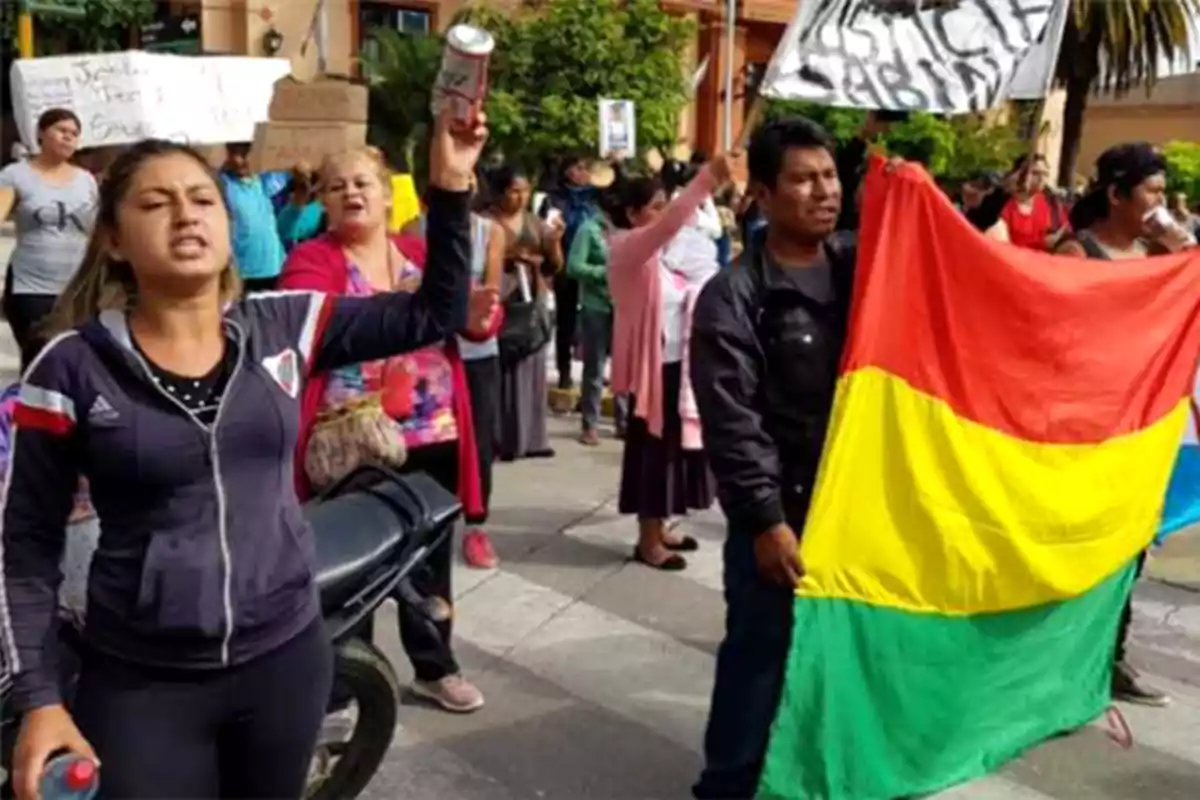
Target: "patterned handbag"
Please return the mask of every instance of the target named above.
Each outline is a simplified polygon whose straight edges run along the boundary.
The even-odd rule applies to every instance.
[[[384,411],[383,394],[371,394],[318,414],[307,447],[305,457],[305,471],[314,490],[322,491],[364,464],[375,463],[397,468],[404,464],[407,454],[403,426]]]

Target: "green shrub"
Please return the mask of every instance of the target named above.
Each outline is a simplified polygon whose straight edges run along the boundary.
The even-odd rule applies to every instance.
[[[1168,192],[1184,192],[1188,197],[1189,203],[1194,205],[1200,201],[1200,143],[1185,141],[1171,141],[1162,147],[1162,152],[1168,163]]]

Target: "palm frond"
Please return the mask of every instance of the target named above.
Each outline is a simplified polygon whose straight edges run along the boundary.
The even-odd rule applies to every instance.
[[[1151,87],[1159,79],[1162,63],[1192,58],[1190,20],[1200,20],[1200,0],[1070,0],[1071,6],[1057,68],[1057,77],[1060,83],[1077,83],[1085,78],[1096,91],[1124,94],[1138,87]]]

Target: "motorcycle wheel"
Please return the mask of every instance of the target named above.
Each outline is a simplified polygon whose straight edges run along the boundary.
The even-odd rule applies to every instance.
[[[399,682],[389,660],[371,643],[355,638],[338,647],[335,658],[334,692],[351,700],[357,711],[352,734],[346,742],[321,742],[314,756],[314,764],[328,765],[328,769],[318,769],[316,777],[311,779],[305,794],[306,800],[351,800],[359,795],[373,778],[389,749],[394,736],[398,718]]]

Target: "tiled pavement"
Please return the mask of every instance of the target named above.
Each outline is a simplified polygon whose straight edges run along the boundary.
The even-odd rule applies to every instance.
[[[684,521],[682,526],[703,543],[686,573],[666,576],[627,562],[633,539],[632,522],[617,515],[613,505],[620,451],[615,441],[588,450],[571,441],[575,422],[554,421],[556,459],[499,466],[491,532],[504,563],[493,573],[456,568],[456,648],[468,674],[487,693],[488,705],[475,716],[451,717],[410,701],[402,710],[402,727],[387,763],[366,794],[373,799],[453,800],[624,800],[685,797],[701,763],[700,746],[711,687],[714,652],[721,637],[720,546],[724,525],[715,510]],[[1120,750],[1098,726],[1044,745],[998,774],[940,795],[953,800],[1113,800],[1135,798],[1174,800],[1200,797],[1200,594],[1149,582],[1138,589],[1134,657],[1176,700],[1168,709],[1123,708],[1136,738],[1132,750]],[[402,677],[409,675],[388,608],[379,632]]]

